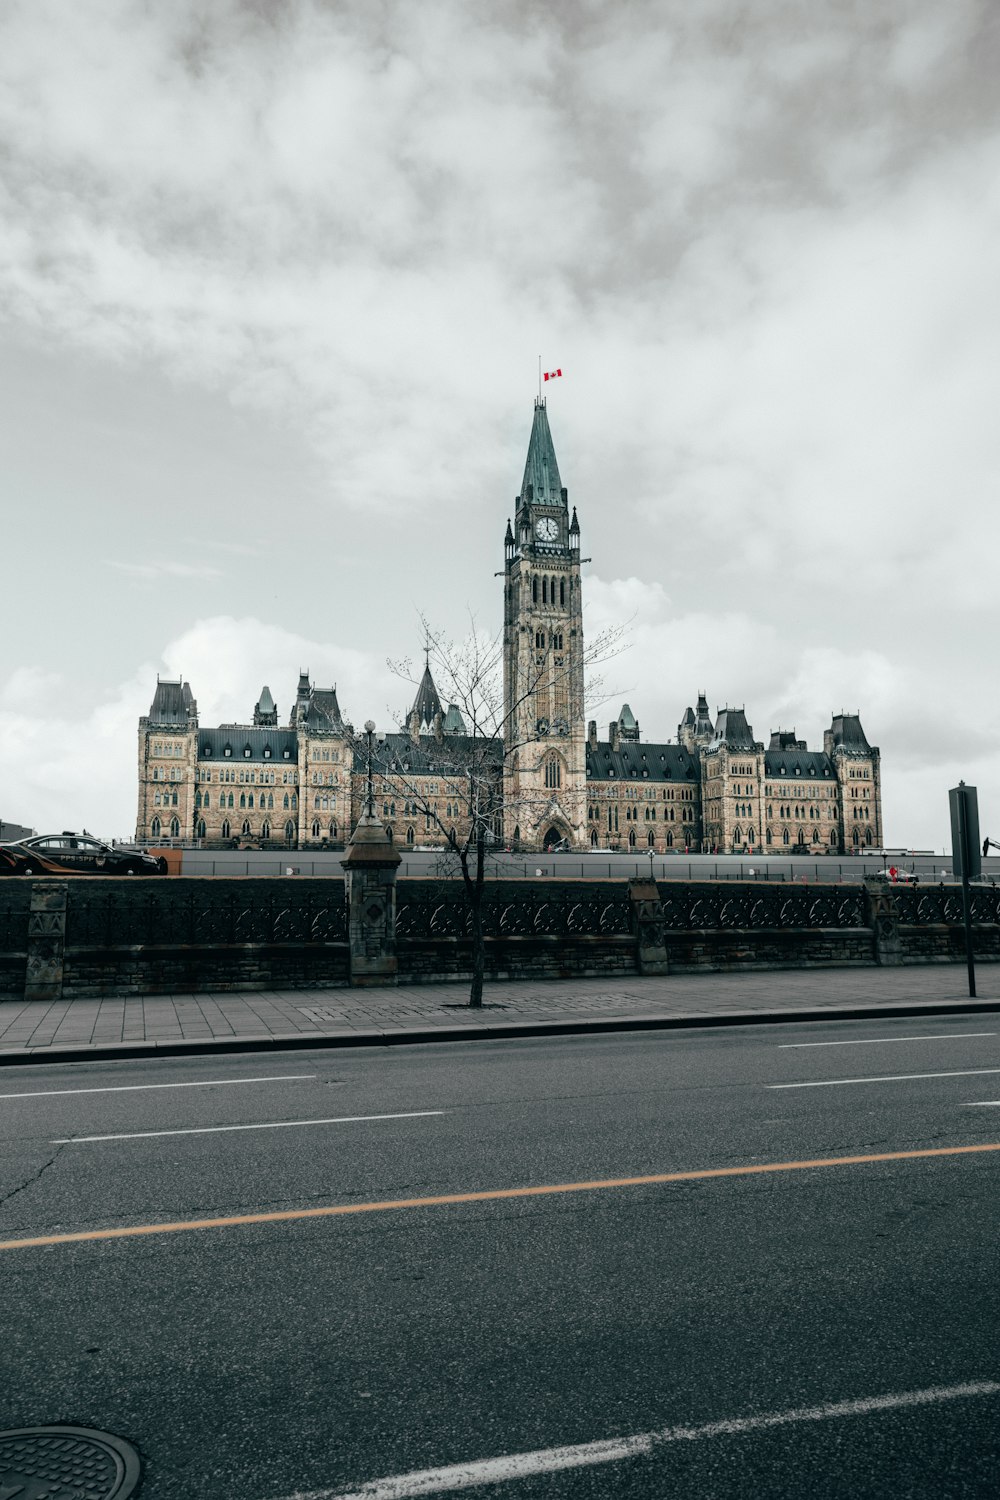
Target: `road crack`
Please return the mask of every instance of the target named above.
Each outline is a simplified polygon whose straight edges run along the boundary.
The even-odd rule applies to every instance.
[[[54,1164],[69,1142],[64,1142],[58,1146],[53,1154],[30,1176],[23,1182],[0,1197],[0,1209],[4,1208],[12,1199],[35,1185],[40,1179]]]

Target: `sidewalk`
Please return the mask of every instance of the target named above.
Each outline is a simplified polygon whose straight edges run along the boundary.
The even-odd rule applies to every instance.
[[[964,964],[892,968],[848,968],[487,984],[482,1011],[469,1011],[467,983],[390,988],[252,992],[208,995],[184,994],[51,1002],[0,1001],[0,1064],[335,1045],[348,1046],[673,1027],[692,1024],[725,1025],[872,1015],[918,1015],[937,1011],[1000,1010],[1000,964],[977,967],[977,1002],[969,1000]]]

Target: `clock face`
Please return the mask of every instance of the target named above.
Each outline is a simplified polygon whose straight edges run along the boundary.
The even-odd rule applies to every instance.
[[[558,533],[558,524],[553,518],[541,518],[536,523],[535,531],[539,540],[550,542],[556,540]]]

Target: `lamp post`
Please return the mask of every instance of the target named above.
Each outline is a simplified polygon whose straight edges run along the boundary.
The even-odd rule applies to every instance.
[[[366,738],[366,816],[370,819],[374,819],[375,813],[373,778],[373,739],[376,727],[374,722],[370,720],[365,723],[364,727]]]

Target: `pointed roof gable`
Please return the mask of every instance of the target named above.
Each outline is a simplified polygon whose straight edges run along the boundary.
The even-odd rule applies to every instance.
[[[744,709],[727,708],[720,710],[715,726],[714,735],[716,741],[726,743],[730,748],[751,749],[755,747],[752,730],[747,721]]]
[[[189,720],[197,717],[197,706],[188,683],[180,678],[175,680],[165,679],[161,680],[158,675],[156,689],[149,713],[149,721],[159,725],[186,726]]]
[[[411,719],[414,713],[417,717],[418,726],[429,728],[433,723],[436,715],[445,713],[430,670],[428,659],[410,714]]]
[[[566,504],[557,463],[544,400],[536,400],[532,428],[520,494],[522,502],[527,499],[530,484],[535,502],[554,505]]]

